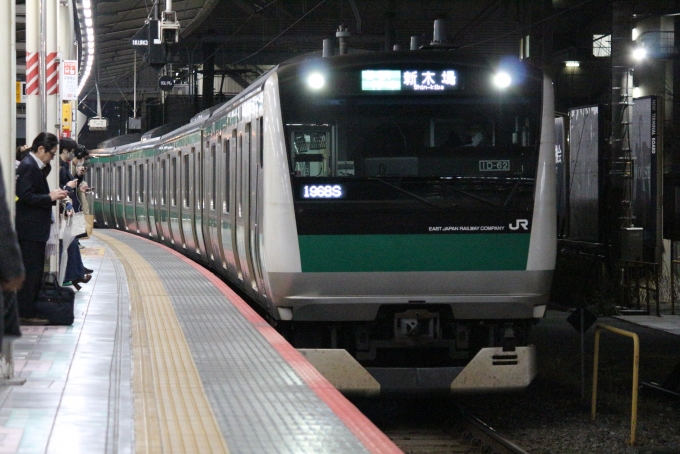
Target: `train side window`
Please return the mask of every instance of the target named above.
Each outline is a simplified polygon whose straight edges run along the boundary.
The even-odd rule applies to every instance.
[[[190,188],[189,173],[189,156],[187,153],[183,158],[183,174],[184,182],[183,207],[189,207]]]
[[[167,176],[166,161],[164,158],[161,162],[161,186],[160,201],[162,206],[166,206],[166,196],[167,180]]]
[[[145,193],[145,181],[144,164],[140,164],[139,166],[138,181],[138,202],[140,203],[144,203]]]
[[[216,181],[217,171],[217,161],[216,144],[211,145],[211,157],[212,173],[211,178],[212,176],[211,185],[211,200],[210,209],[215,211],[216,207],[216,193],[217,185]]]
[[[172,166],[171,171],[172,177],[171,206],[177,206],[177,187],[178,189],[177,182],[177,158],[173,156],[172,161]]]
[[[101,167],[97,167],[95,170],[95,184],[93,185],[94,191],[94,195],[95,199],[100,199],[101,197],[100,187],[101,187],[103,182],[102,180],[102,176]]]

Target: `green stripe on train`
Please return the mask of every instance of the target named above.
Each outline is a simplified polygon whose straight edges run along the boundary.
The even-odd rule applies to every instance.
[[[299,237],[302,272],[389,272],[412,271],[479,271],[526,270],[530,238],[530,234],[460,234],[396,235],[305,235]]]

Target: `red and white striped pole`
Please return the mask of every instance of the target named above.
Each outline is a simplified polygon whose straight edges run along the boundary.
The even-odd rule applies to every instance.
[[[55,52],[48,52],[46,60],[46,88],[48,96],[55,95],[59,94],[59,62],[57,57],[59,53]],[[51,126],[48,122],[48,130],[50,126]]]

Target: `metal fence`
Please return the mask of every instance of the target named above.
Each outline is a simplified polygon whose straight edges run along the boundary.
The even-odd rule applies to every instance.
[[[678,283],[676,281],[678,272],[676,271],[680,270],[677,265],[680,265],[680,260],[672,260],[671,263],[670,281],[671,287],[671,315],[675,315],[676,290]]]
[[[621,292],[620,299],[621,304],[626,308],[642,311],[642,307],[646,306],[646,314],[651,313],[651,306],[654,305],[656,309],[656,315],[660,315],[660,288],[659,284],[661,267],[656,263],[633,261],[622,261],[620,263],[621,275],[620,288]]]
[[[644,47],[648,55],[660,57],[672,55],[676,53],[674,43],[674,36],[675,32],[671,31],[649,31],[641,34],[635,39],[635,43]]]

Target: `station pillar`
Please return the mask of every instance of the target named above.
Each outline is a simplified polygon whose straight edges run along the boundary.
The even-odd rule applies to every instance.
[[[2,143],[0,147],[0,164],[2,169],[6,192],[7,204],[10,210],[10,218],[14,219],[14,195],[15,189],[13,184],[14,180],[14,152],[16,148],[16,75],[15,2],[4,2],[0,8],[0,31],[2,35],[0,42],[2,49],[0,53],[0,86],[2,90],[0,94],[0,139]]]
[[[41,131],[41,104],[39,91],[40,85],[40,13],[40,1],[30,1],[25,4],[26,12],[26,25],[25,29],[26,39],[26,143],[30,146],[33,140]]]
[[[14,223],[15,203],[15,171],[16,129],[16,40],[15,36],[16,18],[15,1],[9,1],[1,3],[0,10],[0,88],[0,141],[0,160],[5,188],[6,201],[9,209],[11,222]],[[13,348],[13,337],[3,335],[0,356],[0,384],[4,385],[15,384],[22,384],[26,379],[14,379]],[[5,328],[1,325],[0,330]]]

